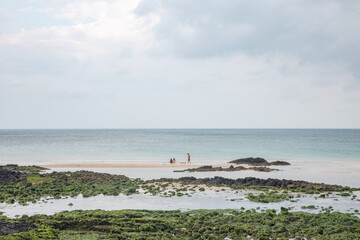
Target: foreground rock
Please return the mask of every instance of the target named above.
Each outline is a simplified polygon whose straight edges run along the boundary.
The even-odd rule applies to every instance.
[[[2,168],[1,166],[0,168],[0,185],[4,185],[9,183],[21,181],[20,180],[25,175],[19,172],[16,172]]]
[[[11,171],[23,173],[30,174],[35,173],[39,173],[45,170],[50,170],[50,169],[34,165],[30,166],[20,166],[16,164],[9,164],[1,166],[0,167],[2,169],[11,170]]]
[[[229,168],[215,167],[211,166],[213,165],[208,165],[204,166],[200,166],[202,167],[188,169],[182,170],[174,170],[174,172],[212,172],[217,171],[215,172],[226,171],[230,172],[239,171],[251,170],[256,171],[263,172],[278,171],[278,169],[273,169],[266,167],[254,167],[246,168],[242,166],[240,166],[234,167],[232,164]]]
[[[64,197],[74,197],[80,194],[85,197],[95,196],[101,194],[105,195],[134,194],[139,186],[139,180],[130,180],[129,178],[122,175],[114,175],[103,173],[99,173],[87,171],[67,172],[37,173],[40,169],[35,166],[5,166],[9,169],[0,168],[0,203],[5,202],[9,204],[13,204],[17,202],[22,205],[26,205],[30,202],[35,203],[45,196],[54,197],[56,200]]]
[[[268,166],[272,165],[283,166],[289,165],[291,164],[285,161],[277,161],[269,162],[263,158],[258,157],[254,158],[252,157],[248,157],[250,158],[243,158],[231,161],[228,163],[241,164],[245,164],[255,166]]]
[[[32,174],[40,173],[40,172],[45,170],[49,170],[49,169],[38,166],[19,166],[16,164],[6,164],[8,165],[4,165],[0,166],[0,185],[3,185],[15,182],[18,182],[24,179],[27,175]]]
[[[5,235],[9,234],[22,232],[30,230],[36,228],[36,227],[34,224],[25,222],[13,222],[13,223],[5,221],[1,220],[3,221],[0,221],[0,235]]]

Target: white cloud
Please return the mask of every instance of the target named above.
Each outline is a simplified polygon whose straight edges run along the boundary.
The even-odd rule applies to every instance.
[[[179,57],[195,57],[204,58],[239,53],[255,55],[262,55],[268,53],[290,55],[296,56],[307,62],[325,62],[347,64],[350,70],[359,73],[359,58],[354,56],[360,55],[360,50],[357,46],[360,39],[360,3],[356,1],[340,1],[336,0],[326,1],[289,1],[283,0],[265,1],[253,1],[249,0],[235,1],[210,1],[206,0],[194,1],[177,0],[173,1],[159,0],[150,0],[141,2],[136,12],[141,16],[155,13],[159,15],[159,24],[154,28],[157,39],[161,44],[152,53],[166,55],[172,54]],[[190,34],[185,30],[191,29]]]
[[[32,30],[23,30],[14,34],[2,34],[0,42],[0,46],[12,45],[34,47],[46,47],[50,51],[55,52],[61,56],[71,56],[83,61],[93,58],[112,53],[116,54],[116,50],[120,49],[120,53],[129,48],[133,50],[129,52],[143,51],[151,45],[152,38],[150,30],[156,20],[152,16],[141,18],[134,15],[131,10],[136,7],[136,1],[116,1],[112,3],[108,3],[105,1],[76,1],[61,7],[53,8],[52,10],[55,17],[68,18],[76,23],[70,26],[55,26],[39,28]],[[84,21],[91,17],[95,21],[88,23],[81,23]]]
[[[55,1],[55,6],[44,0],[33,0],[38,3],[47,3],[44,8],[32,10],[60,20],[67,20],[72,24],[58,24],[46,27],[28,28],[12,33],[0,33],[0,116],[0,128],[13,127],[36,127],[40,128],[63,127],[266,127],[360,127],[360,88],[354,87],[357,80],[353,66],[358,61],[356,45],[360,34],[356,28],[349,32],[358,20],[358,4],[353,1],[351,10],[340,1],[303,1],[290,4],[284,1],[257,2],[251,1],[141,1],[121,0],[109,1],[101,0]]]

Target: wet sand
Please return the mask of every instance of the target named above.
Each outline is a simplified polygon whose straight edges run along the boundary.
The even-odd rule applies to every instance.
[[[96,168],[193,168],[203,166],[199,164],[175,163],[177,164],[163,163],[53,163],[55,164],[51,164],[41,165],[41,167],[50,168],[77,168],[81,169]],[[226,166],[229,164],[216,164],[214,166]]]

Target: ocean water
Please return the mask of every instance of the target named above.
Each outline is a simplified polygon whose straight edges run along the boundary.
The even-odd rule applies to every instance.
[[[178,161],[187,161],[186,153],[190,152],[193,162],[216,162],[220,163],[239,158],[252,156],[257,157],[263,157],[269,160],[307,161],[338,161],[360,163],[360,129],[215,129],[113,129],[99,130],[79,129],[77,130],[0,130],[0,163],[37,164],[42,164],[64,162],[132,162],[136,161],[143,162],[167,162],[171,157],[175,157]]]

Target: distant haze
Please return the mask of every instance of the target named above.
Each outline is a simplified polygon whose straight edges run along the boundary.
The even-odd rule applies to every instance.
[[[298,1],[278,0],[261,1],[247,0],[170,0],[17,0],[0,2],[0,129],[15,128],[360,128],[360,1],[322,0],[317,1],[305,0]]]

